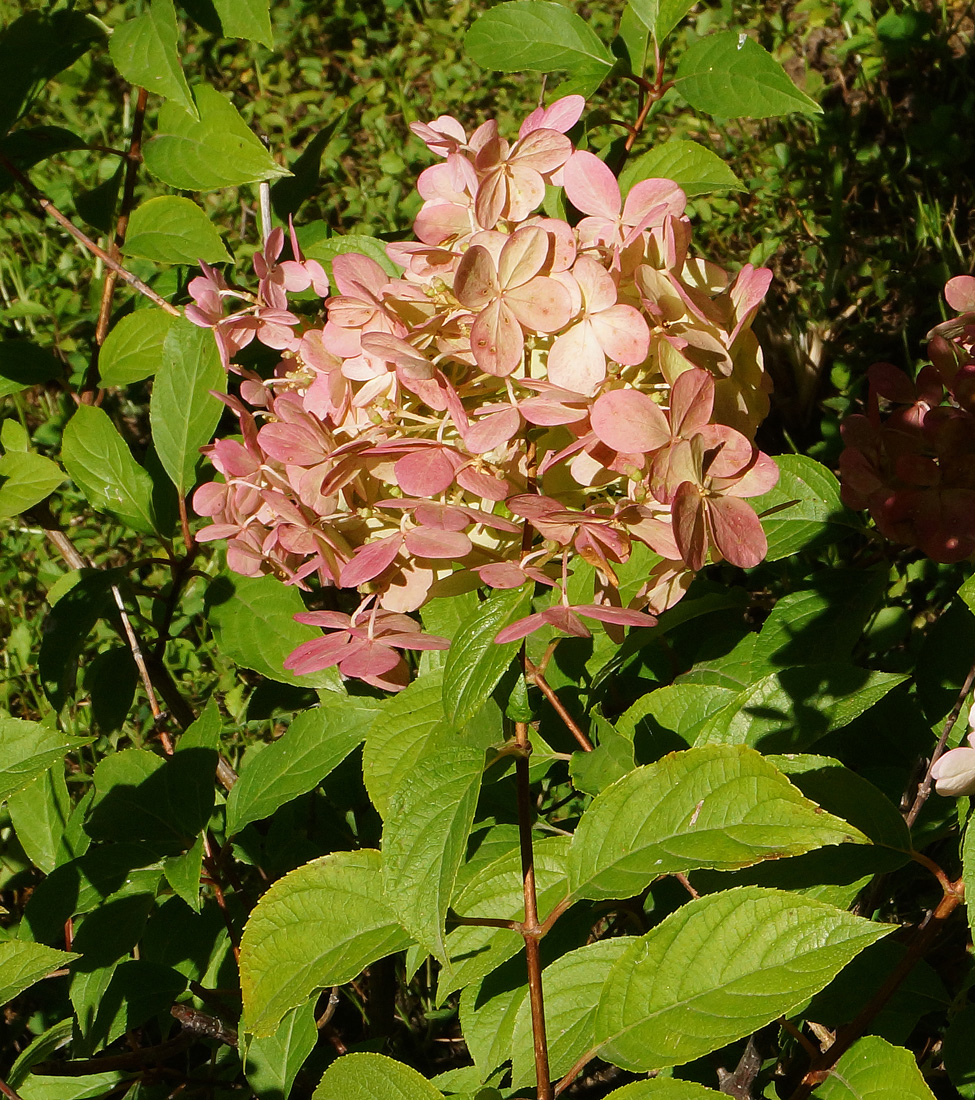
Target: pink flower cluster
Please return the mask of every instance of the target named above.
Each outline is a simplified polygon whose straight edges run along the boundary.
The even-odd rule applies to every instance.
[[[933,364],[922,369],[914,382],[890,363],[878,363],[869,368],[868,414],[847,417],[842,430],[846,447],[840,458],[843,501],[854,509],[868,509],[882,534],[893,541],[918,547],[935,562],[957,562],[975,553],[975,277],[959,276],[946,283],[945,299],[960,315],[929,332],[928,352]],[[881,399],[892,407],[885,419],[881,413]]]
[[[358,589],[362,600],[353,615],[316,611],[302,618],[327,632],[292,653],[287,667],[303,673],[337,664],[342,673],[394,690],[406,684],[403,649],[440,648],[447,642],[424,635],[408,615],[431,599],[484,585],[504,589],[534,583],[548,588],[547,606],[498,634],[506,642],[544,626],[589,637],[583,618],[619,626],[654,624],[653,615],[677,601],[708,557],[751,568],[767,551],[761,524],[746,500],[772,488],[778,470],[752,443],[771,389],[750,323],[770,283],[770,272],[746,265],[733,280],[717,265],[692,255],[684,192],[668,179],[645,179],[623,196],[608,166],[565,136],[582,114],[583,98],[572,95],[527,116],[513,144],[501,137],[493,119],[468,135],[458,120],[444,116],[412,129],[441,160],[420,174],[416,241],[388,245],[398,278],[363,254],[336,256],[325,324],[301,318],[288,309],[288,291],[328,291],[322,266],[303,257],[292,232],[293,259],[281,262],[285,234],[276,229],[255,262],[260,285],[255,296],[234,291],[210,268],[191,283],[190,320],[213,328],[227,364],[243,377],[239,396],[226,399],[240,420],[242,440],[220,439],[208,452],[221,477],[195,493],[194,509],[214,522],[199,538],[227,540],[228,565],[246,576],[271,571],[289,583]],[[615,568],[628,560],[635,541],[648,547],[657,559],[629,606],[622,607]],[[282,353],[275,376],[267,381],[232,363],[236,351],[255,338]],[[592,603],[571,605],[566,581],[581,561],[595,567]],[[538,212],[559,187],[581,216],[576,225]],[[231,297],[243,308],[224,312]]]

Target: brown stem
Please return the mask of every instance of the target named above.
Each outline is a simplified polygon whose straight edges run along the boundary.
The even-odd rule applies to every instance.
[[[0,1077],[0,1093],[1,1093],[10,1100],[22,1100],[18,1093],[13,1089]]]
[[[910,810],[906,817],[907,826],[912,827],[931,792],[933,768],[943,753],[952,729],[958,718],[965,700],[975,681],[975,665],[969,672],[954,705],[946,721],[943,731],[932,756],[923,780],[918,790]]]
[[[818,1057],[820,1052],[810,1040],[787,1018],[783,1016],[778,1021],[779,1025],[795,1039],[800,1044],[811,1059]]]
[[[526,656],[524,660],[525,666],[525,677],[528,682],[536,685],[562,720],[565,725],[584,751],[589,752],[593,751],[594,746],[587,736],[576,723],[545,679],[540,669],[531,662]]]
[[[160,1044],[114,1055],[76,1061],[40,1063],[35,1069],[46,1076],[77,1077],[112,1070],[122,1070],[138,1068],[146,1064],[163,1061],[191,1045],[195,1037],[188,1031]],[[11,1091],[4,1094],[10,1098],[17,1096]]]
[[[454,916],[447,918],[451,926],[464,926],[498,928],[511,930],[522,934],[524,927],[523,922],[498,918],[488,918]]]
[[[874,996],[854,1019],[837,1033],[836,1039],[823,1054],[813,1059],[809,1070],[789,1100],[806,1100],[813,1090],[827,1078],[838,1060],[866,1030],[916,965],[930,949],[941,933],[947,920],[964,898],[964,885],[961,878],[952,883],[935,910],[920,927],[906,952]]]
[[[540,956],[540,939],[542,932],[538,917],[532,833],[532,812],[528,755],[531,750],[527,723],[516,723],[516,741],[526,754],[516,758],[516,781],[525,917],[522,933],[525,945],[537,1085],[537,1100],[553,1100],[547,1047]]]
[[[32,181],[2,154],[0,154],[0,165],[17,180],[28,195],[42,210],[56,221],[71,235],[90,252],[117,273],[118,277],[172,316],[181,316],[180,311],[164,299],[135,275],[127,270],[94,242],[65,215],[34,185]]]

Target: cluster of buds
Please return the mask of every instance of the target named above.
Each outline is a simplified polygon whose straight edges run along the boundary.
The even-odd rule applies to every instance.
[[[975,277],[959,276],[946,283],[945,298],[959,316],[936,327],[928,335],[928,352],[932,365],[922,368],[914,382],[890,363],[878,363],[869,368],[868,414],[847,417],[842,430],[846,447],[840,458],[843,500],[849,507],[869,510],[881,533],[892,541],[920,548],[932,560],[947,563],[960,561],[975,553]],[[881,413],[881,399],[892,407],[885,418]]]
[[[668,179],[645,179],[623,196],[609,167],[565,136],[582,114],[583,98],[571,95],[528,115],[511,145],[488,120],[471,135],[451,116],[412,128],[440,160],[420,175],[416,240],[387,246],[399,277],[362,254],[336,256],[325,324],[289,310],[288,292],[328,290],[326,273],[291,240],[292,259],[280,262],[286,235],[277,228],[256,260],[257,294],[237,292],[212,268],[190,284],[189,319],[214,330],[226,364],[242,376],[239,396],[226,399],[240,420],[242,441],[223,439],[208,450],[222,478],[197,490],[193,507],[214,522],[198,537],[227,540],[228,566],[247,576],[271,571],[289,583],[357,589],[362,601],[351,614],[323,610],[298,617],[326,632],[292,653],[287,666],[299,674],[330,667],[393,691],[408,681],[403,650],[446,647],[447,641],[424,634],[409,614],[431,599],[478,587],[546,586],[548,605],[498,634],[503,643],[545,626],[588,638],[587,619],[615,629],[655,623],[654,615],[677,601],[708,558],[752,568],[767,552],[762,526],[747,499],[767,492],[777,480],[777,467],[752,443],[771,389],[750,323],[769,285],[771,272],[746,265],[733,280],[716,264],[691,255],[685,193]],[[637,542],[650,549],[655,562],[635,596],[623,606],[616,572]],[[235,353],[254,338],[281,353],[280,364],[269,380],[233,363]],[[566,583],[581,560],[595,568],[592,603],[572,604]],[[581,216],[576,224],[538,212],[559,187]]]

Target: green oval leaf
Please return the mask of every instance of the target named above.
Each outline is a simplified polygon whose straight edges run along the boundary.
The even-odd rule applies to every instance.
[[[80,957],[77,953],[58,950],[33,942],[17,940],[8,940],[0,944],[0,1003],[5,1004],[35,983],[71,960]]]
[[[496,592],[464,622],[455,635],[444,667],[443,688],[444,711],[448,721],[456,727],[464,725],[479,711],[501,678],[520,646],[520,641],[497,645],[493,639],[503,627],[531,612],[531,585],[522,588]]]
[[[241,941],[240,972],[246,1027],[255,1036],[273,1035],[284,1015],[322,988],[348,982],[371,963],[412,943],[383,897],[380,852],[369,849],[331,854],[296,869],[273,884],[251,913]]]
[[[48,497],[66,478],[55,462],[43,456],[30,452],[9,451],[0,457],[0,519],[7,519],[24,511]]]
[[[246,39],[256,41],[271,49],[273,48],[272,31],[269,10],[269,0],[213,0],[225,36]]]
[[[777,116],[797,111],[813,115],[821,113],[821,108],[795,86],[780,64],[761,46],[742,32],[724,31],[699,39],[690,46],[680,60],[674,82],[677,89],[694,108],[721,118],[749,117],[758,119]]]
[[[625,1069],[641,1072],[682,1064],[746,1035],[799,1005],[821,989],[866,946],[894,930],[894,926],[877,924],[801,895],[746,886],[690,901],[632,944],[607,977],[597,1010],[596,1036],[600,1056]]]
[[[167,101],[160,111],[157,131],[144,146],[144,159],[147,170],[164,183],[181,190],[210,190],[289,175],[288,171],[277,164],[228,99],[209,85],[200,85],[194,92],[199,119]]]
[[[857,1041],[839,1060],[827,1079],[818,1087],[816,1095],[827,1100],[934,1100],[934,1095],[922,1076],[912,1053],[904,1048],[895,1046],[877,1036],[867,1036]]]
[[[721,190],[745,190],[744,184],[726,164],[713,152],[695,141],[672,139],[651,149],[625,166],[619,180],[621,192],[626,195],[634,184],[646,179],[657,178],[670,179],[677,183],[689,197]]]
[[[102,386],[125,386],[152,376],[161,367],[165,337],[176,318],[158,309],[147,308],[138,310],[121,318],[109,333],[99,354],[98,365]]]
[[[131,83],[179,104],[182,109],[196,116],[196,109],[179,60],[177,22],[173,0],[151,0],[149,11],[116,27],[109,41],[109,51],[113,62],[121,75]]]
[[[466,34],[464,44],[468,55],[481,67],[506,72],[529,70],[547,72],[564,70],[570,73],[601,71],[605,76],[616,63],[613,55],[586,22],[581,17],[560,4],[543,0],[512,0],[498,5],[482,14]]]
[[[443,1094],[415,1070],[392,1059],[378,1054],[356,1052],[339,1057],[326,1071],[313,1096],[313,1100],[381,1100],[442,1100]]]
[[[774,458],[781,474],[777,485],[765,495],[751,499],[751,504],[762,520],[768,543],[767,561],[777,561],[799,551],[837,542],[860,527],[855,515],[841,503],[839,483],[830,471],[815,460],[799,455],[787,455]]]
[[[181,495],[185,495],[195,482],[197,466],[201,459],[200,449],[209,442],[225,407],[210,391],[226,392],[227,378],[212,331],[179,317],[170,328],[165,338],[162,364],[156,375],[150,403],[150,421],[157,454],[161,464]]]
[[[169,264],[196,264],[200,261],[211,263],[229,262],[232,258],[215,227],[203,210],[190,199],[179,196],[159,196],[143,203],[132,212],[123,249],[123,254]]]

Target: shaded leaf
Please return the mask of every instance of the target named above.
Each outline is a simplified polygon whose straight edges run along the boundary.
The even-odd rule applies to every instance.
[[[318,1032],[315,1023],[315,1002],[310,1000],[286,1014],[272,1036],[254,1038],[248,1043],[244,1062],[245,1077],[255,1096],[275,1100],[287,1100],[295,1077],[317,1042]]]
[[[68,737],[58,729],[22,719],[0,717],[0,803],[23,790],[67,754],[92,741],[94,737],[80,738]]]
[[[63,364],[50,352],[26,340],[0,340],[0,399],[33,386],[42,384],[62,376],[64,372]]]
[[[35,983],[79,956],[77,953],[58,950],[36,943],[20,940],[7,940],[0,943],[0,1003],[5,1004]]]
[[[86,148],[86,142],[76,134],[62,127],[41,125],[17,130],[0,141],[0,154],[23,172],[38,163],[62,152]],[[15,186],[15,179],[0,165],[0,192]]]

